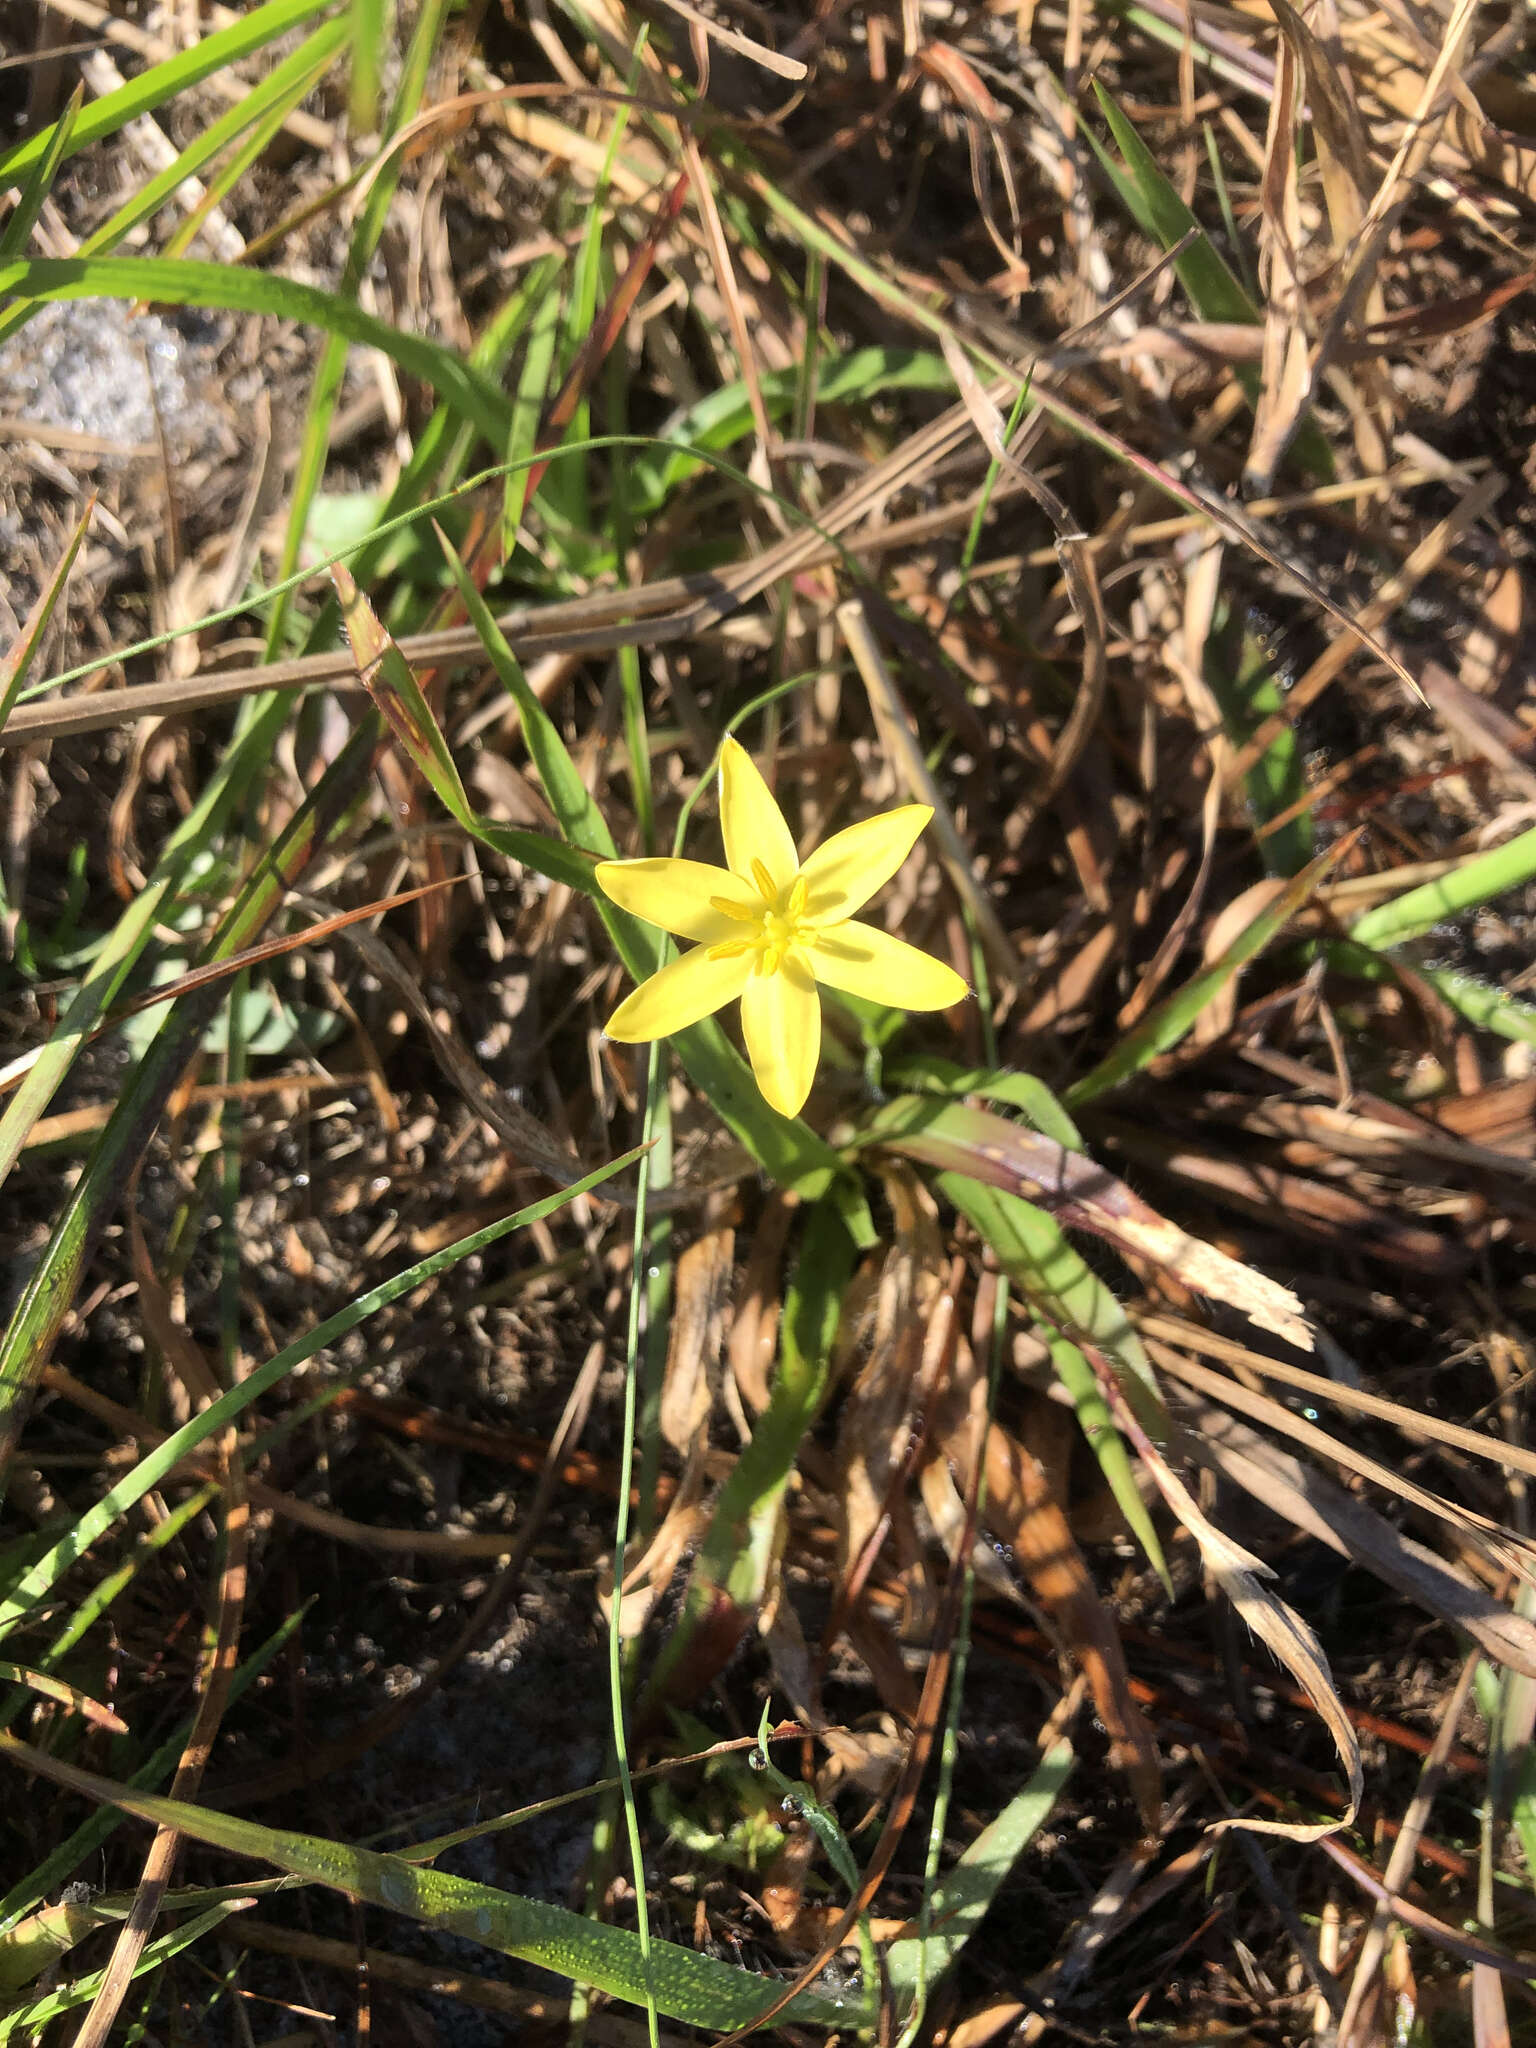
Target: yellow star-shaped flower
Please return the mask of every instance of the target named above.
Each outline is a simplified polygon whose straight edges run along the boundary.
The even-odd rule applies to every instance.
[[[745,1046],[767,1103],[785,1115],[796,1116],[809,1094],[819,1055],[822,1022],[817,982],[888,1006],[921,1011],[944,1009],[968,994],[967,984],[951,967],[851,915],[897,872],[933,813],[926,805],[908,805],[849,826],[815,849],[802,865],[782,813],[746,750],[727,738],[720,762],[720,814],[727,869],[675,857],[600,862],[595,873],[608,899],[645,921],[696,945],[636,988],[608,1020],[607,1034],[620,1042],[643,1043],[678,1033],[740,996]]]

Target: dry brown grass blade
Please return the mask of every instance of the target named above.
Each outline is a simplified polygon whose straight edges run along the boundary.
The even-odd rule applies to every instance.
[[[836,1502],[839,1574],[822,1644],[830,1649],[846,1617],[861,1601],[868,1577],[895,1527],[893,1569],[909,1584],[922,1566],[922,1551],[902,1499],[913,1458],[953,1344],[955,1276],[951,1271],[934,1199],[906,1162],[891,1160],[880,1178],[893,1215],[894,1233],[876,1284],[872,1329],[867,1352],[841,1406],[838,1425]]]
[[[1131,1256],[1149,1259],[1185,1287],[1242,1310],[1250,1319],[1304,1351],[1312,1348],[1311,1334],[1300,1299],[1279,1282],[1181,1230],[1099,1162],[1013,1120],[968,1103],[962,1121],[951,1117],[939,1132],[917,1120],[875,1141],[944,1170],[957,1172],[1040,1204],[1071,1228],[1086,1230]]]
[[[1476,1431],[1264,1355],[1211,1332],[1166,1317],[1146,1316],[1136,1319],[1143,1333],[1228,1361],[1301,1390],[1317,1399],[1392,1423],[1410,1437],[1451,1447],[1503,1467],[1536,1477],[1536,1452],[1521,1445],[1498,1441]]]
[[[718,1371],[723,1338],[723,1314],[733,1269],[735,1230],[727,1223],[705,1230],[675,1261],[673,1303],[659,1409],[659,1426],[667,1442],[684,1458],[691,1454],[706,1428],[713,1405],[712,1378]]]
[[[626,646],[667,645],[704,634],[787,576],[840,561],[845,550],[885,552],[965,528],[980,503],[980,492],[898,521],[884,521],[880,511],[891,494],[919,483],[972,437],[966,409],[957,406],[907,439],[817,515],[816,526],[790,535],[741,565],[715,572],[666,577],[644,585],[510,611],[498,620],[518,659],[609,653]],[[327,687],[340,696],[365,696],[351,649],[225,671],[210,665],[189,678],[100,690],[69,698],[44,697],[18,705],[0,735],[0,747],[102,729],[145,716],[191,716],[269,689]],[[413,668],[483,660],[483,648],[475,629],[463,624],[399,637],[396,645]],[[990,496],[996,506],[1023,488],[1006,478]],[[867,518],[874,522],[866,533],[851,532]]]
[[[1303,18],[1287,0],[1266,0],[1300,62],[1305,81],[1306,117],[1316,151],[1335,255],[1347,253],[1360,230],[1368,203],[1369,143],[1354,97],[1354,79],[1341,57],[1339,25],[1334,6],[1316,10],[1311,21]],[[1320,28],[1326,20],[1329,31],[1326,42]]]
[[[1296,131],[1299,113],[1300,62],[1293,39],[1282,37],[1277,57],[1275,90],[1271,98],[1261,194],[1262,217],[1261,254],[1266,286],[1259,387],[1244,474],[1244,487],[1250,496],[1267,494],[1282,455],[1296,429],[1311,392],[1312,382],[1299,263],[1302,240]]]
[[[1149,1356],[1183,1384],[1293,1440],[1316,1455],[1395,1494],[1456,1531],[1495,1566],[1536,1584],[1536,1546],[1485,1515],[1422,1487],[1407,1474],[1354,1448],[1285,1406],[1235,1380],[1195,1364],[1168,1346],[1146,1337]],[[1536,1629],[1532,1629],[1532,1646],[1536,1649]]]
[[[997,466],[1017,480],[1052,523],[1063,577],[1083,635],[1082,668],[1069,719],[1054,744],[1049,777],[1036,803],[1042,807],[1060,792],[1080,757],[1102,710],[1107,678],[1107,625],[1090,540],[1059,496],[1008,450],[1005,421],[996,400],[983,388],[959,342],[946,331],[940,337],[945,358],[976,429]]]
[[[1184,601],[1178,629],[1163,649],[1164,660],[1181,685],[1194,723],[1211,759],[1202,804],[1200,861],[1194,882],[1132,994],[1118,1015],[1120,1030],[1130,1031],[1150,1006],[1184,948],[1200,914],[1210,878],[1222,803],[1223,767],[1228,750],[1220,708],[1204,674],[1205,656],[1218,596],[1225,544],[1218,539],[1200,547],[1186,563]],[[1202,1037],[1235,1000],[1234,990],[1219,993],[1195,1021],[1195,1034]],[[1207,959],[1213,956],[1208,942]]]
[[[1536,1624],[1514,1614],[1469,1576],[1404,1535],[1379,1514],[1313,1468],[1276,1447],[1221,1410],[1196,1400],[1191,1407],[1200,1429],[1184,1439],[1190,1456],[1214,1465],[1266,1506],[1363,1568],[1426,1611],[1472,1637],[1495,1660],[1527,1673],[1536,1665]]]
[[[1508,1978],[1529,1981],[1536,1976],[1536,1957],[1514,1954],[1452,1927],[1399,1892],[1392,1891],[1368,1864],[1334,1839],[1320,1839],[1320,1847],[1369,1896],[1387,1907],[1392,1917],[1421,1934],[1447,1954],[1469,1964],[1485,1966]]]
[[[937,786],[912,730],[910,718],[873,632],[862,601],[854,597],[837,608],[838,623],[863,681],[884,749],[897,768],[912,796],[933,809],[932,827],[946,874],[972,917],[979,940],[995,973],[1011,988],[1023,982],[1022,963],[991,902],[977,880],[947,800]]]
[[[1100,1386],[1117,1420],[1172,1511],[1196,1540],[1204,1564],[1248,1627],[1266,1644],[1301,1687],[1332,1736],[1348,1781],[1348,1803],[1340,1820],[1315,1825],[1243,1818],[1217,1822],[1213,1826],[1277,1834],[1299,1842],[1317,1841],[1353,1824],[1364,1790],[1363,1768],[1356,1733],[1334,1686],[1325,1653],[1309,1625],[1261,1582],[1274,1572],[1211,1523],[1135,1417],[1107,1360],[1085,1345]]]
[[[1346,325],[1359,317],[1368,290],[1373,283],[1402,199],[1408,194],[1429,159],[1440,128],[1451,105],[1460,63],[1477,11],[1477,0],[1456,0],[1446,21],[1442,43],[1395,154],[1360,224],[1349,268],[1329,330],[1319,344],[1323,352]]]

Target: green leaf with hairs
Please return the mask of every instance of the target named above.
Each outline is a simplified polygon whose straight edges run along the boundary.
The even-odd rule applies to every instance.
[[[775,1981],[670,1942],[652,1941],[647,1966],[637,1934],[570,1911],[347,1843],[279,1829],[179,1801],[141,1793],[65,1763],[8,1736],[0,1736],[0,1754],[55,1783],[226,1852],[262,1861],[306,1880],[525,1961],[638,2006],[653,2000],[658,2013],[686,2024],[723,2031],[748,2026],[774,2002],[782,1987]],[[807,2024],[857,2026],[867,2018],[861,2008],[819,1992],[805,1992],[787,2008],[785,2018]]]

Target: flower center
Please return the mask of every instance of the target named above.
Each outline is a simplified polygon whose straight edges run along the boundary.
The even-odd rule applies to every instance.
[[[754,970],[762,975],[777,972],[787,952],[800,941],[807,891],[804,879],[798,876],[785,890],[777,890],[764,863],[756,858],[751,862],[752,878],[760,900],[750,907],[723,897],[710,898],[711,906],[743,926],[742,937],[721,942],[709,948],[710,958],[725,959],[752,951],[755,955]]]

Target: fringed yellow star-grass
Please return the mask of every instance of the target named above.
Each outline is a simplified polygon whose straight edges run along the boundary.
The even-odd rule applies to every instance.
[[[800,861],[787,822],[749,755],[735,740],[726,739],[720,760],[720,816],[727,868],[675,857],[604,861],[596,869],[597,882],[613,903],[695,946],[636,987],[608,1020],[607,1034],[624,1043],[644,1043],[680,1032],[739,996],[747,1052],[765,1100],[784,1115],[797,1115],[810,1090],[820,1051],[821,1015],[817,982],[892,1007],[923,1011],[947,1008],[968,994],[967,984],[951,967],[852,915],[898,871],[933,812],[925,805],[906,805],[845,828]]]

